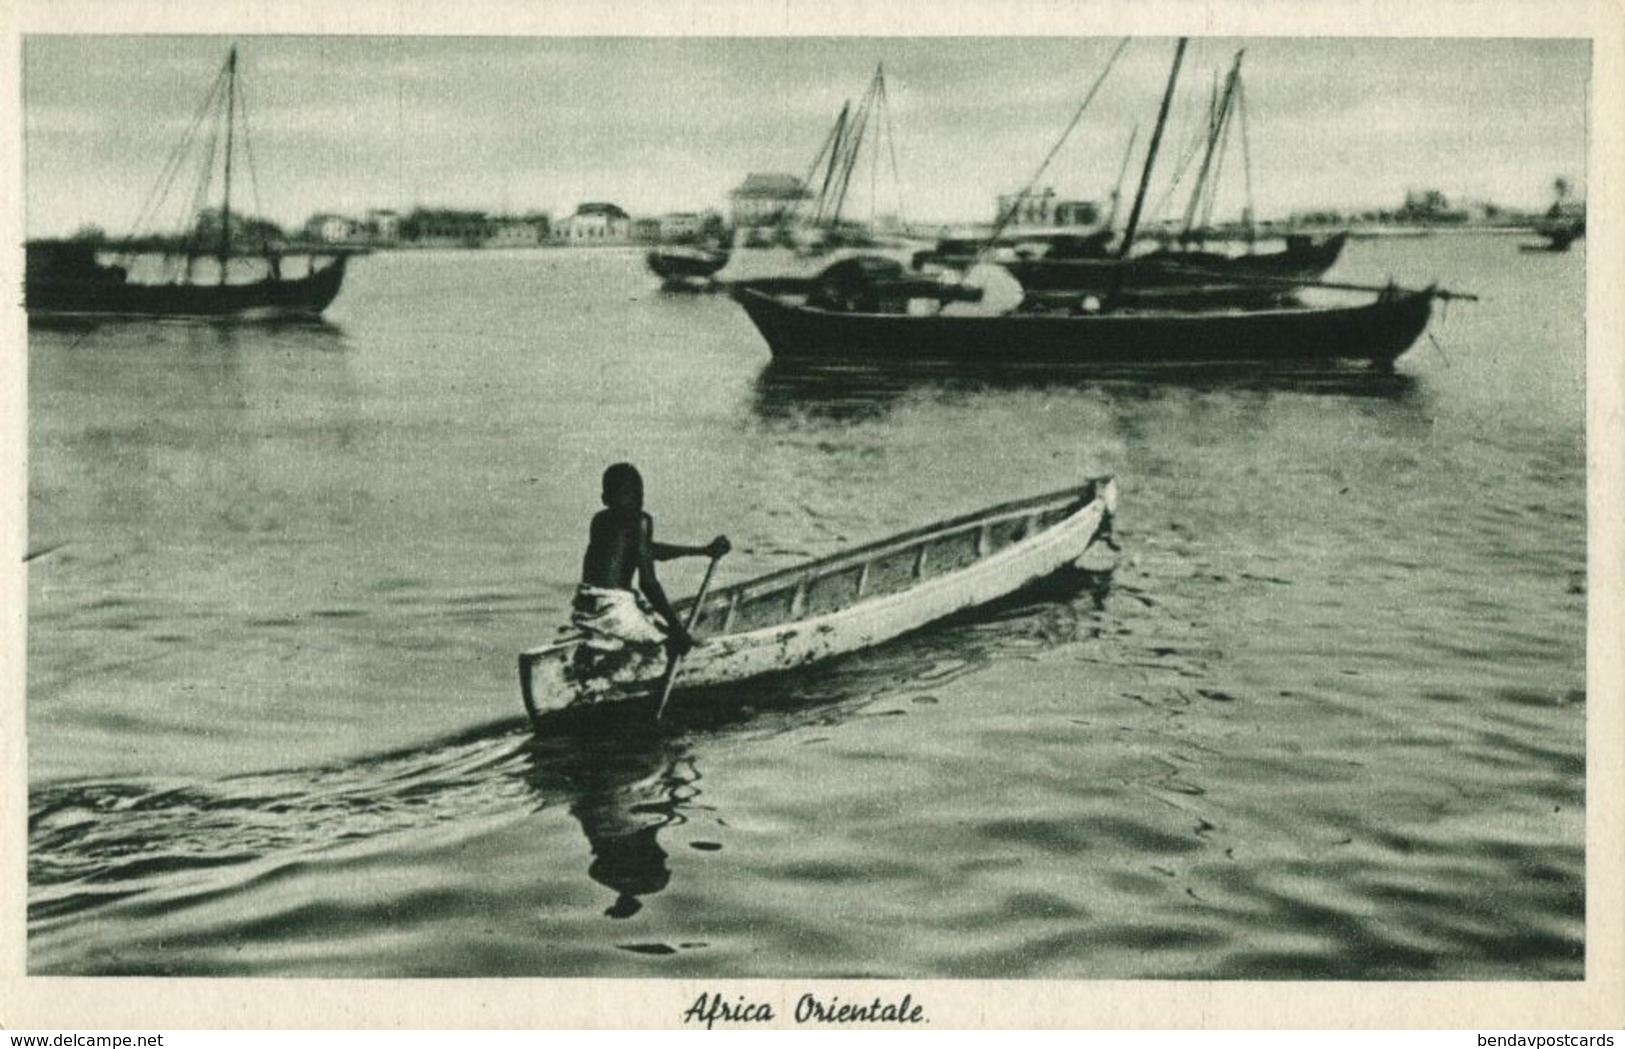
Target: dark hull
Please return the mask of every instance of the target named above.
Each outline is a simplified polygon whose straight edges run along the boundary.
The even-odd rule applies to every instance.
[[[1250,291],[1279,294],[1281,283],[1318,281],[1336,262],[1348,237],[1341,233],[1321,243],[1254,255],[1232,257],[1206,252],[1158,252],[1123,261],[1098,258],[1036,258],[1006,263],[1006,267],[1029,292],[1070,291],[1104,294],[1115,280],[1131,293],[1232,286],[1238,292]],[[1264,286],[1247,282],[1262,279]]]
[[[729,253],[697,250],[653,250],[646,257],[646,262],[650,270],[665,281],[702,280],[709,279],[729,262]]]
[[[1236,256],[1194,251],[1162,251],[1122,260],[1106,257],[1058,258],[1051,256],[1002,262],[1028,293],[1039,297],[1054,295],[1108,295],[1116,285],[1118,301],[1128,304],[1172,303],[1184,298],[1208,302],[1267,302],[1290,292],[1293,283],[1311,283],[1321,278],[1339,259],[1348,235],[1338,234],[1318,243],[1290,246],[1282,251]],[[921,262],[937,261],[954,269],[972,263],[973,258],[923,256]]]
[[[1239,362],[1326,362],[1347,360],[1389,364],[1407,350],[1425,329],[1431,313],[1432,290],[1387,292],[1370,304],[1345,307],[1299,307],[1246,312],[1178,312],[1083,315],[1025,314],[975,316],[844,313],[811,309],[744,283],[731,290],[763,336],[775,358],[783,360],[842,360],[867,364],[906,364],[930,362],[967,362],[980,365],[1035,364],[1082,366],[1107,363],[1140,365]]]
[[[340,254],[325,267],[303,278],[267,279],[251,283],[220,285],[135,283],[123,279],[119,271],[104,266],[76,275],[30,274],[25,283],[25,309],[30,316],[106,315],[110,316],[281,319],[319,316],[339,293],[348,259]]]
[[[1547,238],[1548,244],[1538,246],[1539,250],[1562,252],[1569,250],[1573,242],[1584,235],[1585,228],[1583,220],[1551,220],[1538,224],[1535,228],[1536,233]]]

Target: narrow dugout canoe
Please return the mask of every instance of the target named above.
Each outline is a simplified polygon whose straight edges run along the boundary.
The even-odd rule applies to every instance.
[[[898,535],[707,593],[694,629],[703,642],[684,658],[677,691],[729,684],[800,667],[866,648],[1015,593],[1069,568],[1082,568],[1109,545],[1117,497],[1115,481],[1105,476],[1070,489],[1005,504]],[[556,712],[645,697],[662,681],[667,662],[661,655],[633,659],[620,652],[607,661],[575,635],[519,654],[520,692],[533,725]],[[675,603],[685,619],[692,600]]]

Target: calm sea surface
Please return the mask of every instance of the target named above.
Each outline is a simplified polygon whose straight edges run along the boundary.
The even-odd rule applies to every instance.
[[[1486,299],[1445,309],[1393,375],[1009,378],[785,373],[727,297],[661,295],[634,251],[388,254],[358,260],[323,327],[265,328],[138,322],[30,331],[31,549],[28,642],[29,969],[37,974],[1415,979],[1576,979],[1584,976],[1585,620],[1584,254],[1522,255],[1507,237],[1354,242],[1331,278],[1443,282]],[[718,577],[738,579],[901,529],[1110,472],[1120,477],[1122,563],[1109,587],[919,634],[827,669],[761,686],[743,706],[680,693],[658,731],[641,715],[537,741],[522,722],[514,655],[550,637],[565,614],[605,464],[638,462],[661,537],[735,542]],[[703,560],[667,567],[672,592],[697,586]]]

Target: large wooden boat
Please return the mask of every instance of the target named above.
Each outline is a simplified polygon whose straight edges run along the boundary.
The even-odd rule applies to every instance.
[[[338,294],[346,271],[347,253],[336,252],[311,255],[306,275],[286,278],[277,274],[286,257],[277,257],[275,270],[267,261],[265,276],[242,282],[213,281],[205,283],[181,279],[146,281],[131,278],[131,264],[143,253],[82,242],[41,240],[26,243],[25,302],[29,317],[96,316],[232,318],[249,320],[311,318],[319,316]]]
[[[678,691],[730,684],[804,666],[869,647],[1018,592],[1069,570],[1108,571],[1117,489],[1112,478],[1097,478],[1077,487],[986,509],[706,593],[693,630],[704,640],[684,658]],[[533,724],[559,712],[647,698],[666,676],[665,658],[620,660],[612,674],[600,673],[579,634],[520,654],[521,695]],[[675,609],[687,619],[692,600],[675,603]]]
[[[1124,296],[1137,261],[1126,254],[1134,241],[1187,40],[1179,39],[1138,188],[1105,294],[1099,300],[1075,298],[1062,308],[1035,308],[1030,299],[1005,309],[989,301],[973,312],[946,310],[946,302],[976,302],[976,290],[968,280],[931,289],[880,259],[844,264],[801,286],[786,281],[736,284],[730,290],[762,334],[775,358],[786,360],[844,360],[883,365],[948,362],[987,366],[1031,364],[1074,366],[1271,362],[1324,362],[1351,359],[1386,367],[1407,350],[1426,327],[1434,297],[1454,297],[1440,290],[1366,289],[1373,297],[1354,305],[1306,305],[1295,302],[1258,309],[1218,308],[1210,297],[1168,308],[1149,308]],[[1263,287],[1295,284],[1254,273],[1247,280]]]
[[[1188,302],[1206,305],[1263,305],[1290,296],[1299,285],[1317,282],[1336,263],[1349,237],[1340,232],[1318,240],[1305,236],[1288,237],[1282,249],[1235,254],[1174,248],[1161,249],[1119,260],[1098,239],[1063,237],[1021,241],[985,254],[988,260],[1007,269],[1035,302],[1114,294],[1123,305],[1155,305]],[[917,270],[950,269],[963,272],[985,256],[982,247],[976,241],[947,241],[932,251],[918,253],[913,261]]]
[[[882,310],[864,311],[819,308],[817,282],[782,281],[734,284],[730,291],[759,330],[776,360],[840,360],[879,365],[951,362],[991,366],[1033,364],[1079,366],[1110,363],[1138,365],[1211,363],[1356,361],[1389,365],[1413,344],[1428,324],[1435,289],[1379,291],[1368,303],[1331,306],[1294,305],[1268,309],[1130,310],[1087,313],[1021,310],[988,316],[914,311],[907,304],[921,299],[881,301]]]
[[[1280,246],[1262,245],[1253,219],[1251,161],[1247,160],[1247,204],[1238,223],[1217,227],[1212,223],[1219,177],[1239,112],[1244,154],[1251,155],[1246,142],[1245,98],[1241,78],[1242,52],[1238,52],[1221,95],[1216,93],[1208,115],[1204,152],[1180,225],[1167,225],[1148,243],[1136,240],[1148,182],[1167,116],[1167,95],[1145,160],[1140,190],[1124,231],[1115,230],[1117,208],[1136,136],[1131,136],[1109,214],[1099,228],[1021,229],[1013,223],[1027,192],[1014,196],[989,236],[948,238],[913,258],[914,269],[924,272],[950,270],[964,273],[981,264],[999,264],[1013,276],[1033,304],[1066,306],[1090,298],[1116,306],[1202,309],[1273,305],[1291,298],[1300,286],[1318,282],[1338,260],[1349,236],[1345,231],[1318,238],[1304,233],[1286,234]],[[1208,250],[1214,243],[1245,244],[1245,250]],[[1168,82],[1171,91],[1181,60],[1178,56]]]
[[[213,109],[217,124],[210,136],[197,136],[195,125],[167,164],[145,214],[154,215],[172,187],[189,145],[208,141],[192,201],[206,200],[215,175],[214,142],[223,137],[222,194],[218,209],[184,216],[180,234],[156,235],[138,230],[122,241],[39,239],[25,244],[25,309],[30,318],[109,315],[113,316],[260,319],[313,318],[320,315],[338,294],[353,250],[327,247],[292,249],[269,236],[263,224],[233,213],[233,162],[236,151],[246,149],[247,126],[240,105],[236,47],[232,48],[210,91],[199,118]]]

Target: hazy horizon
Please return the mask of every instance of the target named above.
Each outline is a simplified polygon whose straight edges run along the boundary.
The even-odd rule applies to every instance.
[[[848,214],[899,212],[910,221],[987,221],[997,196],[1027,184],[1106,65],[1120,38],[862,38],[300,37],[239,38],[258,194],[244,177],[234,206],[294,226],[319,210],[358,215],[370,208],[446,207],[565,216],[586,200],[611,201],[637,215],[727,207],[727,195],[749,172],[805,173],[843,102],[860,98],[878,64],[885,68],[891,133],[866,144]],[[1256,211],[1261,219],[1319,207],[1351,211],[1397,208],[1410,189],[1440,189],[1454,202],[1487,201],[1512,208],[1543,208],[1560,176],[1585,193],[1590,42],[1552,39],[1194,38],[1188,50],[1147,216],[1169,218],[1184,205],[1166,186],[1194,138],[1214,85],[1243,47],[1247,143],[1243,156],[1239,122],[1225,164],[1216,219],[1240,214],[1249,167]],[[222,36],[30,36],[22,40],[27,235],[62,235],[89,224],[120,232],[133,222],[191,121],[232,40]],[[1130,43],[1042,181],[1064,198],[1105,201],[1116,184],[1131,133],[1142,155],[1172,58],[1172,38],[1137,38]]]

